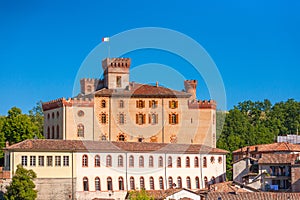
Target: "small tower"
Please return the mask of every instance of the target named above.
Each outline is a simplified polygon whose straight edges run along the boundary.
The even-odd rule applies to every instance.
[[[86,95],[91,93],[97,90],[99,83],[99,79],[84,78],[80,80],[81,90],[81,94]]]
[[[196,94],[197,80],[185,80],[184,83],[185,91],[191,94],[192,95],[191,98],[193,100],[197,99],[196,98]]]
[[[102,65],[104,72],[104,87],[110,89],[125,89],[130,86],[129,85],[129,71],[131,62],[130,58],[107,58],[102,61]]]

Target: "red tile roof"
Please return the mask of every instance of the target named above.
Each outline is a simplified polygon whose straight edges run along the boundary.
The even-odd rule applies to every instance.
[[[294,144],[285,142],[281,142],[279,143],[265,144],[249,146],[243,147],[242,149],[238,149],[232,152],[235,154],[244,153],[248,150],[246,149],[249,148],[250,153],[255,152],[255,153],[258,152],[300,152],[300,145],[298,144]]]
[[[294,162],[299,156],[299,154],[262,154],[262,158],[259,159],[258,163],[261,164],[289,164],[294,163]]]
[[[189,153],[193,154],[198,153],[223,154],[227,154],[228,151],[216,148],[212,148],[204,145],[196,144],[171,144],[163,143],[129,142],[119,142],[97,141],[92,141],[70,140],[62,140],[40,139],[34,139],[30,140],[26,140],[22,142],[14,144],[4,149],[18,151],[72,151],[86,151],[109,152],[152,152],[154,151],[160,153]]]
[[[300,198],[300,193],[281,193],[261,192],[250,192],[234,193],[210,192],[212,193],[208,193],[205,199],[208,200],[216,200],[219,198],[221,198],[221,200],[288,200],[286,199],[293,200],[299,200]]]
[[[167,88],[159,86],[155,86],[144,84],[134,83],[130,83],[129,89],[125,90],[109,89],[104,88],[99,90],[95,92],[95,96],[122,96],[143,97],[160,97],[179,98],[187,98],[191,96],[191,94],[190,93],[174,90]]]

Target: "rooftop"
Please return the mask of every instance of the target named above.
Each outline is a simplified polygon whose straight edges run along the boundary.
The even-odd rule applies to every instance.
[[[208,200],[216,200],[219,198],[222,200],[268,200],[288,200],[286,199],[293,200],[299,200],[300,198],[300,193],[282,193],[262,192],[248,192],[236,193],[216,192],[210,192],[212,193],[208,193],[205,199]]]
[[[152,152],[154,151],[158,153],[189,153],[194,154],[198,153],[221,154],[227,154],[228,151],[216,148],[212,148],[204,145],[196,144],[176,144],[158,143],[136,142],[119,142],[97,141],[66,140],[39,139],[32,139],[30,140],[26,140],[16,144],[14,144],[5,148],[6,150],[21,151],[71,151],[84,152],[88,151],[93,152],[93,151],[98,152]]]
[[[237,150],[233,151],[234,154],[245,153],[246,153],[248,148],[250,152],[300,152],[300,145],[286,142],[279,142],[281,143],[263,144],[259,145],[247,146]]]
[[[299,158],[299,154],[264,154],[263,153],[262,158],[259,159],[258,163],[261,164],[289,164],[294,163],[297,158],[298,156]]]

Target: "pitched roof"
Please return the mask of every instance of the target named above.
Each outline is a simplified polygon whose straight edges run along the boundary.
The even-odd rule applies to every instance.
[[[191,94],[190,93],[174,90],[160,86],[155,86],[144,84],[134,83],[130,83],[129,88],[130,89],[110,89],[104,88],[99,90],[95,92],[95,96],[114,96],[116,97],[121,96],[142,97],[159,97],[180,98],[187,98],[191,96]]]
[[[289,164],[294,162],[299,156],[299,154],[263,154],[261,158],[259,159],[258,163],[261,164]]]
[[[217,183],[210,185],[210,188],[209,192],[228,192],[226,193],[231,192],[248,192],[248,191],[244,189],[239,187],[231,181],[226,182]]]
[[[245,192],[239,193],[211,192],[212,193],[208,193],[205,199],[208,200],[215,200],[219,198],[220,198],[223,200],[246,200],[244,199],[251,200],[284,200],[288,199],[293,200],[299,200],[300,198],[300,193],[281,193],[261,192]]]
[[[29,140],[26,140],[16,144],[14,144],[5,148],[6,150],[23,151],[75,151],[82,152],[80,151],[111,152],[152,152],[154,151],[158,153],[189,153],[193,154],[198,153],[220,154],[224,154],[228,153],[228,151],[216,148],[212,148],[204,145],[196,144],[176,144],[158,143],[136,142],[119,142],[97,141],[69,140],[62,140],[40,139],[33,139]]]
[[[300,152],[300,146],[299,144],[295,144],[284,142],[279,142],[281,143],[264,144],[249,146],[244,147],[240,149],[233,151],[234,154],[243,153],[247,152],[248,147],[249,149],[249,151],[252,152]]]

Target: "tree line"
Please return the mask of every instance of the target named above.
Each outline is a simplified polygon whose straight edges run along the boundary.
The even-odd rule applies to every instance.
[[[240,103],[232,109],[227,112],[217,111],[217,134],[218,138],[216,147],[227,150],[230,152],[227,156],[227,179],[232,181],[232,151],[236,150],[242,147],[250,145],[273,143],[277,141],[277,136],[280,136],[290,134],[297,134],[298,132],[300,121],[300,103],[292,99],[291,99],[273,104],[268,100],[252,102],[254,101],[245,101]]]

